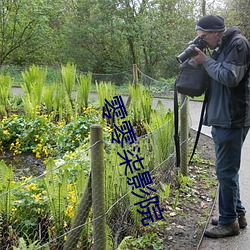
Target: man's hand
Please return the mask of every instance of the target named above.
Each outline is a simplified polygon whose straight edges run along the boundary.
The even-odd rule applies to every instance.
[[[196,46],[195,49],[198,54],[197,56],[192,57],[196,62],[198,64],[203,64],[203,63],[207,56],[198,48]]]

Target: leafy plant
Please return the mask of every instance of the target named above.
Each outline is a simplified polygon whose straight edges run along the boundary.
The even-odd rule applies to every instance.
[[[144,89],[144,87],[141,83],[136,85],[129,85],[129,88],[132,102],[131,107],[132,112],[134,117],[134,121],[138,124],[142,122],[150,123],[151,112],[152,108],[152,97],[151,93],[148,89]]]
[[[62,85],[65,90],[68,97],[71,102],[72,102],[72,92],[74,88],[76,79],[76,65],[69,63],[67,63],[66,66],[61,66],[61,73],[62,81]]]
[[[179,173],[178,175],[178,179],[180,187],[180,188],[185,189],[187,186],[191,186],[191,181],[189,177],[190,176],[184,176],[183,174]]]
[[[21,85],[21,86],[24,91],[24,95],[23,99],[24,105],[24,109],[27,116],[34,118],[37,114],[37,112],[39,112],[42,100],[43,94],[43,89],[46,81],[47,69],[47,68],[43,69],[37,66],[33,65],[29,68],[29,70],[22,71],[22,74],[24,81]]]
[[[176,209],[179,203],[179,197],[180,193],[178,189],[176,190],[175,191],[175,195],[172,206],[173,209]]]
[[[18,241],[18,246],[16,247],[17,246],[13,246],[13,250],[33,250],[37,249],[38,246],[39,248],[39,241],[32,242],[30,239],[28,244],[30,245],[27,245],[26,240],[25,242],[24,238],[20,237]]]
[[[154,150],[155,160],[159,163],[160,163],[167,159],[173,150],[174,145],[173,138],[173,131],[174,127],[173,118],[173,112],[169,110],[167,112],[163,104],[159,101],[155,110],[154,109],[151,115],[151,120],[150,124],[145,124],[146,129],[149,133],[151,132],[150,136],[152,140],[153,152]]]
[[[39,234],[39,239],[44,239],[45,235],[48,234],[48,228],[41,230],[38,228],[44,228],[42,221],[49,221],[49,213],[48,200],[47,193],[41,179],[36,180],[31,176],[29,177],[22,177],[18,184],[18,189],[11,191],[15,194],[15,199],[13,203],[13,214],[12,216],[14,221],[13,226],[18,231],[21,227],[23,231],[19,232],[20,237],[24,237],[31,241],[32,240],[36,240]]]
[[[117,249],[118,250],[139,249],[138,250],[150,249],[155,250],[163,250],[163,243],[162,241],[156,233],[148,232],[150,233],[145,233],[142,237],[136,238],[129,236],[125,237],[121,243],[119,245]]]
[[[51,114],[51,113],[53,110],[54,97],[56,85],[54,83],[53,85],[47,86],[46,87],[44,90],[44,92],[43,101],[46,108],[46,114]]]
[[[65,210],[68,216],[72,211],[72,207],[67,207],[68,180],[68,177],[66,172],[61,172],[60,170],[56,170],[56,166],[53,160],[51,159],[50,158],[46,165],[46,172],[47,170],[46,178],[42,179],[44,180],[44,184],[47,192],[49,203],[48,203],[51,213],[53,222],[55,226],[55,228],[53,234],[58,235],[60,235],[64,233],[65,214]]]
[[[12,80],[10,74],[8,73],[5,75],[0,75],[0,115],[7,116],[7,114],[9,110],[9,101],[8,99],[10,95],[11,91],[12,84]]]
[[[78,80],[79,82],[79,84],[77,88],[77,94],[76,99],[78,110],[79,113],[83,108],[87,108],[88,106],[89,96],[91,88],[92,79],[92,75],[89,71],[87,75],[80,75]]]
[[[158,190],[160,198],[162,199],[160,200],[168,200],[171,192],[171,182],[169,183],[161,183],[160,181],[160,187],[162,187]]]
[[[96,87],[98,96],[99,104],[100,108],[104,107],[105,101],[105,99],[109,101],[111,101],[115,95],[115,84],[114,84],[111,82],[103,82],[103,81],[99,83],[96,82]]]
[[[13,199],[14,199],[13,194],[11,191],[14,185],[14,180],[12,166],[10,165],[9,164],[8,168],[2,159],[0,162],[0,213],[3,215],[5,215],[5,219],[8,223],[9,221],[12,213]]]

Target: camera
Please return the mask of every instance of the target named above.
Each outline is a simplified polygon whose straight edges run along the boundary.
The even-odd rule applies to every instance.
[[[195,51],[195,47],[200,48],[198,49],[202,50],[206,48],[207,48],[207,44],[201,37],[197,36],[183,52],[177,56],[177,59],[179,63],[182,63],[187,60],[187,59],[196,55],[198,55],[199,54]]]

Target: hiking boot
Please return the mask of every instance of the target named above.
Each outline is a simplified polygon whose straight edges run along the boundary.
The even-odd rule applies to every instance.
[[[211,228],[205,230],[204,235],[210,238],[221,238],[230,236],[234,236],[239,235],[240,231],[238,222],[235,222],[231,224],[222,225],[224,224],[218,224],[218,225]]]
[[[238,221],[240,229],[244,229],[247,225],[247,223],[246,219],[245,214],[241,214],[243,215],[238,216]],[[212,218],[211,220],[211,224],[217,226],[218,224],[218,219],[216,218]]]

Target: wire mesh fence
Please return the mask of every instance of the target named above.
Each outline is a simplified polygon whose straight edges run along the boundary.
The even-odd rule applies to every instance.
[[[145,127],[141,124],[133,124],[137,135],[132,142],[130,136],[129,143],[122,137],[115,138],[111,132],[105,132],[105,138],[97,137],[91,145],[75,152],[76,157],[57,160],[49,159],[40,167],[43,173],[36,176],[32,175],[28,177],[16,177],[13,168],[1,160],[0,173],[0,211],[0,249],[99,249],[121,249],[131,237],[142,235],[148,225],[164,218],[164,211],[160,204],[166,197],[161,185],[171,183],[174,174],[176,174],[173,134],[174,134],[173,113],[165,110],[160,106],[158,112],[154,112],[154,122]],[[121,128],[125,123],[120,120],[115,120]],[[97,178],[95,177],[103,171],[103,176]],[[96,152],[96,146],[102,146]],[[184,101],[181,109],[186,107]],[[98,169],[93,171],[94,166]],[[130,121],[126,120],[126,125]]]

